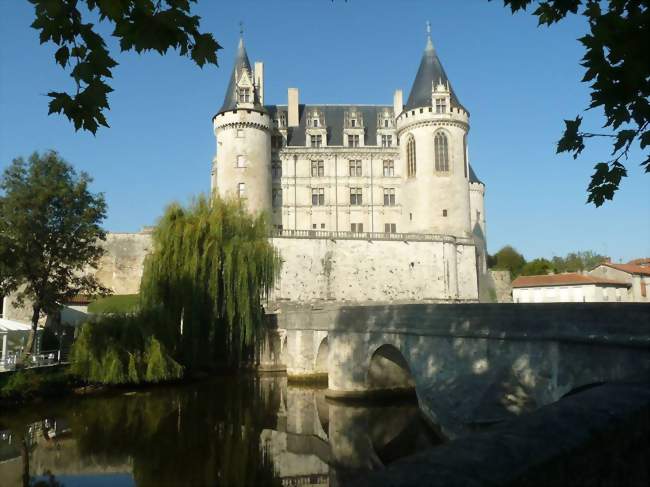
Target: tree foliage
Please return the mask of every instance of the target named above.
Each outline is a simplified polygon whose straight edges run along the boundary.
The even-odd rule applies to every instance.
[[[553,257],[552,262],[553,268],[555,273],[570,272],[577,272],[588,271],[600,264],[608,260],[608,257],[599,254],[592,251],[578,251],[569,253],[564,257],[557,256]]]
[[[224,201],[218,198],[199,197],[189,208],[174,203],[166,211],[153,233],[153,249],[145,261],[141,292],[143,309],[161,309],[170,319],[171,326],[163,332],[166,341],[175,344],[174,349],[188,367],[210,367],[218,364],[239,365],[258,339],[263,317],[262,300],[272,286],[280,264],[278,255],[268,240],[269,228],[265,215],[253,217],[236,201]]]
[[[30,353],[38,320],[42,312],[49,313],[58,310],[61,303],[77,294],[105,294],[108,290],[102,287],[94,277],[85,272],[88,267],[96,267],[104,251],[100,242],[105,239],[105,231],[99,226],[105,217],[106,205],[102,194],[94,194],[89,191],[90,177],[85,173],[78,173],[55,152],[50,151],[42,155],[34,152],[27,163],[23,158],[16,158],[0,178],[0,251],[2,258],[0,266],[3,273],[4,292],[18,291],[15,299],[20,303],[27,298],[33,303],[32,328],[26,351]]]
[[[544,258],[538,258],[526,263],[523,267],[521,271],[521,275],[527,276],[532,275],[542,275],[549,274],[553,269],[553,264],[548,260]]]
[[[170,49],[176,49],[180,55],[190,57],[200,68],[207,63],[217,65],[217,50],[221,48],[211,34],[200,32],[200,17],[191,14],[191,4],[197,0],[29,0],[35,7],[35,19],[31,26],[40,32],[40,43],[52,42],[58,47],[54,56],[56,63],[69,72],[75,84],[75,92],[49,92],[49,113],[63,113],[74,125],[76,130],[83,129],[95,133],[100,125],[109,127],[104,112],[109,109],[108,94],[113,90],[106,82],[112,75],[112,69],[118,64],[110,54],[103,37],[97,33],[96,26],[86,18],[95,16],[102,22],[112,24],[113,30],[111,35],[118,40],[122,51],[134,51],[138,53],[154,50],[163,55]]]
[[[514,278],[520,274],[526,262],[525,258],[514,247],[507,245],[502,248],[493,256],[494,268],[498,270],[506,270],[510,271],[511,277]]]
[[[71,372],[89,383],[118,384],[149,382],[153,383],[178,379],[183,375],[183,367],[172,358],[167,348],[156,336],[155,331],[166,318],[158,313],[144,313],[132,315],[119,315],[105,316],[98,320],[84,323],[70,353]]]
[[[570,152],[576,159],[585,148],[587,138],[604,137],[612,139],[612,157],[596,164],[587,190],[589,202],[599,206],[612,199],[627,171],[624,163],[628,158],[631,149],[637,142],[641,149],[646,151],[646,158],[640,164],[650,173],[650,157],[647,153],[650,140],[650,55],[647,47],[650,43],[650,0],[504,0],[504,4],[515,12],[526,9],[530,4],[538,5],[533,14],[538,17],[539,23],[547,26],[560,21],[570,14],[581,14],[589,23],[589,33],[578,40],[586,47],[582,65],[586,70],[583,81],[591,84],[591,102],[588,109],[603,108],[606,120],[603,128],[611,129],[609,133],[599,133],[581,130],[582,117],[578,116],[573,120],[565,120],[565,130],[557,146],[557,153]]]

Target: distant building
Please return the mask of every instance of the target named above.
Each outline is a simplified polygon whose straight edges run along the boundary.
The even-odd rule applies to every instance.
[[[640,302],[650,302],[650,294],[647,289],[650,288],[650,258],[635,259],[626,264],[603,263],[592,270],[590,274],[596,277],[601,277],[607,279],[611,279],[625,282],[630,284],[629,291],[630,297],[629,301]]]
[[[588,274],[570,273],[548,275],[518,276],[513,282],[513,302],[518,303],[580,302],[630,301],[628,295],[629,283],[623,281],[596,277]]]
[[[517,303],[578,302],[650,302],[648,290],[650,283],[650,258],[635,259],[627,264],[615,264],[608,262],[599,265],[587,273],[570,273],[546,275],[520,276],[513,281],[513,301]]]

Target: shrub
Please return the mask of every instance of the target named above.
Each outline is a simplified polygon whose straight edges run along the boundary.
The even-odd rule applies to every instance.
[[[139,308],[139,294],[130,294],[128,295],[114,295],[99,299],[90,303],[88,306],[88,312],[92,314],[112,314],[135,313]]]

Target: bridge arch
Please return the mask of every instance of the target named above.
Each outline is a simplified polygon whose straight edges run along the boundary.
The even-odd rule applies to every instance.
[[[329,345],[328,338],[326,335],[321,341],[318,348],[314,363],[314,373],[321,374],[327,374],[329,370]]]
[[[371,354],[366,377],[366,386],[369,391],[400,391],[404,392],[409,391],[414,391],[415,387],[415,381],[410,366],[401,351],[393,345],[389,344],[384,344],[380,346]]]

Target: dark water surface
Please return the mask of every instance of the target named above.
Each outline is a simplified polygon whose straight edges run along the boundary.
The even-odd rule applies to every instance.
[[[100,486],[263,485],[303,486],[312,485],[338,485],[361,472],[381,468],[397,459],[443,441],[424,424],[415,401],[354,405],[325,400],[323,389],[288,386],[285,376],[250,376],[236,378],[220,378],[196,384],[152,389],[100,397],[70,398],[0,413],[0,485],[4,487],[30,485]]]

